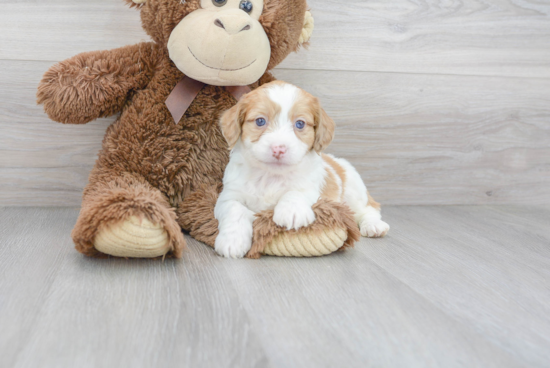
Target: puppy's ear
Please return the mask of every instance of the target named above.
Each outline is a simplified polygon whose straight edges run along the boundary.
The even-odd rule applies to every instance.
[[[221,118],[220,122],[222,133],[227,142],[229,146],[229,149],[233,149],[237,142],[241,134],[241,126],[242,124],[240,114],[240,106],[241,105],[237,104],[230,109],[224,112]]]
[[[330,118],[323,108],[319,104],[317,111],[315,119],[315,139],[313,147],[316,152],[320,152],[324,150],[332,141],[334,137],[335,131],[335,124],[332,118]]]

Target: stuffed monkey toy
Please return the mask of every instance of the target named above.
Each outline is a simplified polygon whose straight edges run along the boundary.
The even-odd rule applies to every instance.
[[[189,231],[192,236],[212,246],[217,233],[217,224],[213,211],[229,155],[228,146],[220,131],[219,116],[234,105],[242,94],[274,79],[269,72],[291,52],[296,51],[307,42],[313,29],[313,21],[305,0],[124,0],[140,12],[143,26],[153,41],[112,50],[83,53],[52,66],[45,74],[38,88],[37,99],[51,119],[66,124],[84,124],[99,118],[119,114],[118,119],[107,129],[102,148],[83,194],[82,207],[72,235],[77,250],[86,255],[151,258],[163,256],[181,257],[185,244],[182,229]],[[318,219],[310,227],[288,232],[272,223],[272,211],[259,214],[254,226],[254,244],[247,257],[256,258],[263,254],[287,256],[308,256],[328,254],[351,245],[358,237],[358,229],[349,210],[341,204],[321,200],[313,207]]]

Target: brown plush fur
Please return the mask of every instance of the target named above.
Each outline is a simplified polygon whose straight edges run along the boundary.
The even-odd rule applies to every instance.
[[[218,222],[214,216],[214,209],[218,196],[222,189],[222,185],[220,184],[217,186],[203,186],[187,197],[180,205],[177,211],[178,221],[181,227],[189,231],[191,236],[197,240],[201,241],[214,248],[215,240],[218,234]]]
[[[193,236],[211,244],[216,232],[212,211],[228,158],[228,146],[221,133],[218,122],[222,112],[232,107],[237,102],[224,87],[207,86],[200,92],[179,123],[174,122],[165,104],[165,100],[183,75],[168,57],[167,44],[170,33],[183,17],[199,7],[200,0],[187,0],[184,4],[175,0],[149,0],[145,5],[137,6],[129,0],[124,1],[140,9],[143,26],[155,43],[142,43],[113,50],[83,53],[53,66],[44,76],[38,89],[38,101],[53,120],[69,124],[83,124],[98,118],[120,113],[118,120],[107,130],[103,145],[83,195],[82,211],[72,234],[77,249],[84,254],[95,256],[101,255],[93,246],[94,238],[100,228],[124,220],[133,215],[146,217],[151,222],[161,224],[167,232],[173,256],[180,257],[185,244],[176,217],[176,209],[182,228],[190,230]],[[306,5],[305,0],[266,0],[264,13],[260,20],[270,40],[272,52],[268,70],[274,67],[291,52],[299,48],[298,39],[302,28]],[[203,215],[194,218],[185,213],[204,204]],[[267,72],[251,89],[273,80],[272,76]],[[333,206],[334,212],[341,207]]]

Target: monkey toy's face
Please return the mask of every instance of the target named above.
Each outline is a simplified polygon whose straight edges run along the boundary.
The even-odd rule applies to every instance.
[[[176,65],[184,74],[208,84],[214,85],[251,84],[260,78],[266,70],[271,56],[271,49],[269,40],[262,26],[258,21],[263,11],[263,0],[201,0],[201,8],[194,11],[183,19],[172,32],[168,42],[168,48],[170,57]]]
[[[137,4],[142,4],[142,21],[147,32],[158,42],[166,45],[170,58],[178,68],[187,76],[207,84],[221,86],[242,86],[254,83],[268,70],[272,68],[291,52],[299,47],[306,11],[306,0],[132,0]]]

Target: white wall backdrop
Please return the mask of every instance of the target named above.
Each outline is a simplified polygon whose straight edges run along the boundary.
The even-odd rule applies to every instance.
[[[544,0],[433,0],[309,0],[317,24],[309,49],[292,55],[274,72],[277,77],[300,86],[319,96],[328,112],[338,122],[337,137],[329,151],[350,160],[359,169],[375,198],[385,204],[431,204],[550,203],[550,0]],[[121,0],[76,1],[72,0],[0,0],[0,206],[77,206],[107,126],[115,119],[107,119],[80,126],[65,126],[50,121],[35,102],[36,87],[43,73],[54,63],[84,51],[108,49],[148,40],[140,25],[138,12],[126,7]]]

